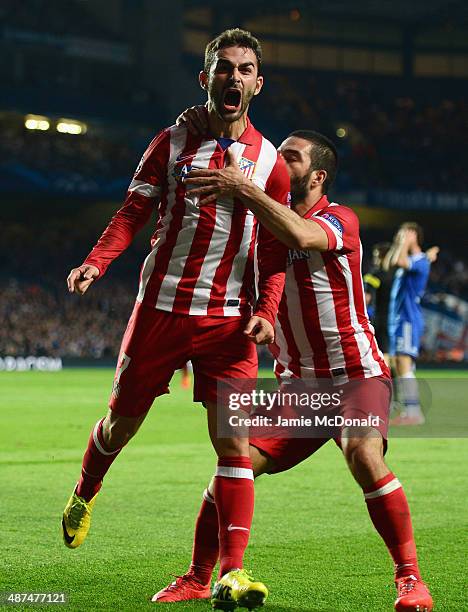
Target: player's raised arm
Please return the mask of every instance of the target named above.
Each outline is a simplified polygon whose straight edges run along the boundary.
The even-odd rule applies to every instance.
[[[164,131],[159,134],[151,143],[145,153],[136,171],[128,189],[124,204],[113,217],[96,244],[81,266],[72,269],[67,279],[68,291],[83,294],[96,279],[102,277],[111,263],[129,246],[137,232],[146,224],[159,199],[161,186],[164,174],[163,170],[169,154],[168,134]]]
[[[411,245],[414,241],[415,236],[415,232],[402,227],[399,230],[395,236],[394,240],[384,260],[384,269],[388,269],[398,267],[398,268],[409,269],[410,265],[409,256]]]

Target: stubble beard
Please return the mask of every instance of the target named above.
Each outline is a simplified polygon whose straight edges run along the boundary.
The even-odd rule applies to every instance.
[[[247,113],[250,102],[254,96],[254,91],[241,91],[241,105],[239,110],[233,113],[224,113],[223,108],[223,97],[224,89],[218,94],[211,85],[208,90],[209,94],[209,103],[219,118],[226,123],[233,123],[239,120],[243,115]]]
[[[291,203],[292,207],[293,207],[304,202],[308,194],[308,183],[313,170],[311,167],[304,176],[300,177],[292,177],[290,185],[291,189]]]

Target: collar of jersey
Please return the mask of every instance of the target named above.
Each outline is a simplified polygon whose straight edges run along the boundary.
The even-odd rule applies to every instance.
[[[233,142],[238,142],[242,144],[249,145],[255,145],[255,138],[256,130],[250,121],[246,116],[247,124],[246,128],[239,138]],[[207,135],[208,139],[213,139],[212,135]]]
[[[324,194],[303,216],[304,219],[307,219],[316,214],[322,210],[328,207],[330,203],[329,202],[327,196]]]
[[[250,121],[246,116],[247,124],[246,128],[239,138],[237,142],[248,145],[253,145],[255,141],[255,136],[256,130]]]

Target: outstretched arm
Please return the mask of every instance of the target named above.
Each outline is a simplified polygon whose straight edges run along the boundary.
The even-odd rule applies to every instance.
[[[73,268],[70,272],[67,278],[67,286],[70,293],[76,293],[80,295],[84,294],[90,286],[98,277],[100,273],[98,267],[91,265],[83,264],[77,268]]]
[[[129,187],[124,205],[113,217],[96,244],[81,266],[72,269],[67,279],[68,290],[83,295],[95,280],[103,276],[111,262],[115,259],[129,246],[137,232],[146,224],[159,198],[164,165],[168,154],[168,139],[166,133],[162,132],[151,143],[144,155]]]
[[[383,261],[383,268],[386,270],[396,267],[400,268],[409,269],[410,265],[409,254],[410,244],[413,239],[414,231],[403,228],[398,231],[393,243]]]
[[[153,209],[153,203],[147,198],[129,190],[124,206],[116,213],[102,234],[98,241],[81,266],[72,269],[67,279],[68,288],[71,293],[75,292],[81,295],[85,293],[92,283],[104,274],[109,266],[131,243],[135,235],[147,222]]]

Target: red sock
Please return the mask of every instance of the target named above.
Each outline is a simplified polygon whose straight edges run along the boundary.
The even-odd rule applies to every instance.
[[[413,533],[410,512],[406,497],[400,482],[392,472],[364,490],[365,501],[372,521],[376,529],[383,539],[393,559],[395,566],[395,577],[400,578],[404,576],[413,575],[420,579],[416,549]]]
[[[210,583],[213,571],[218,559],[219,553],[219,542],[218,535],[219,527],[217,510],[215,500],[206,488],[203,495],[203,500],[196,523],[191,565],[189,571],[196,579],[204,585],[208,585]]]
[[[248,543],[254,508],[254,488],[252,464],[250,458],[242,456],[235,457],[219,457],[215,481],[214,492],[219,522],[220,570],[220,577],[234,568],[243,568],[243,555]]]
[[[110,452],[107,451],[103,441],[102,430],[103,417],[95,426],[92,431],[88,442],[88,446],[83,459],[82,465],[81,476],[76,489],[76,493],[87,501],[91,500],[101,488],[103,478],[119,453],[121,449]]]

